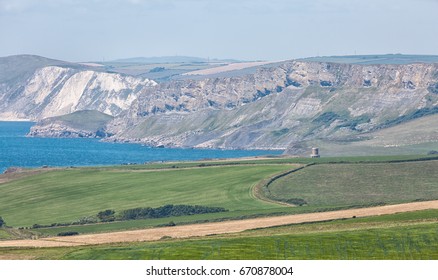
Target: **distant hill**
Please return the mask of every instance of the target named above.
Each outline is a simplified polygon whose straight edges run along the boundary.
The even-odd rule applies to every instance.
[[[372,65],[373,64],[395,64],[399,65],[403,64],[422,63],[438,63],[438,55],[415,55],[393,54],[387,54],[383,55],[362,55],[340,56],[330,56],[314,57],[299,59],[300,61],[313,62],[339,63],[354,64]]]
[[[161,57],[140,57],[121,59],[111,61],[109,62],[126,63],[144,63],[151,64],[172,63],[199,63],[222,62],[238,62],[238,60],[226,59],[212,59],[196,57],[184,56],[163,56]]]
[[[19,80],[23,80],[29,77],[38,69],[43,67],[52,66],[61,66],[77,68],[82,67],[78,64],[57,60],[34,55],[13,55],[15,56],[0,57],[0,83],[13,82]]]
[[[115,73],[106,73],[102,67],[94,67],[32,55],[14,55],[16,56],[0,57],[0,120],[38,120],[44,118],[71,113],[80,110],[96,110],[114,116],[127,109],[145,87],[154,86],[155,82],[145,78],[128,76]]]
[[[209,75],[186,75],[187,79],[172,79],[183,73],[214,67],[216,71],[221,70],[221,63],[203,63],[145,64],[121,63],[117,66],[106,65],[98,70],[81,65],[33,56],[17,56],[0,59],[3,78],[7,78],[8,82],[0,82],[0,119],[7,120],[29,119],[37,121],[50,117],[66,115],[41,121],[33,129],[33,136],[90,137],[103,137],[108,141],[137,142],[153,146],[236,149],[287,149],[288,153],[306,155],[311,146],[319,146],[325,155],[337,155],[348,151],[352,154],[370,153],[372,147],[378,154],[438,150],[436,127],[438,111],[438,56],[404,55],[375,55],[363,56],[323,57],[286,61]],[[146,78],[152,76],[160,78],[159,84]]]

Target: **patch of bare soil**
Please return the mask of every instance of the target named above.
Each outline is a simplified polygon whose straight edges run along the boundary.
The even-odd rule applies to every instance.
[[[157,228],[107,233],[60,237],[44,238],[33,240],[13,240],[0,242],[0,247],[53,247],[76,246],[126,242],[153,241],[161,239],[164,236],[169,236],[173,238],[179,238],[198,237],[216,234],[234,233],[252,229],[263,228],[292,224],[297,224],[307,222],[313,222],[356,217],[363,217],[414,211],[432,209],[438,209],[438,201],[428,201],[424,202],[419,202],[355,209],[336,211],[292,215],[273,217],[268,217],[252,219],[210,223]]]

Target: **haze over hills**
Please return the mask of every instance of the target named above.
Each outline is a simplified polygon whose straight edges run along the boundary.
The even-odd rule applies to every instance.
[[[438,63],[438,55],[415,55],[393,54],[386,54],[382,55],[361,55],[339,56],[334,56],[314,57],[299,59],[303,61],[324,62],[338,63],[359,64],[367,65],[378,64],[402,64],[425,63]]]
[[[217,63],[223,62],[227,62],[231,63],[234,62],[238,62],[238,60],[230,59],[220,59],[212,58],[214,59],[196,57],[186,56],[163,56],[161,57],[139,57],[120,59],[118,59],[108,62],[127,63],[162,64],[165,63],[200,63],[219,62]]]
[[[104,137],[105,141],[137,142],[155,146],[242,149],[287,149],[290,154],[306,154],[311,145],[331,147],[332,151],[350,150],[353,155],[374,146],[377,153],[393,153],[395,147],[401,152],[404,146],[412,151],[424,151],[435,148],[438,140],[430,130],[437,129],[426,124],[417,129],[418,138],[391,145],[396,139],[380,141],[369,141],[381,137],[378,132],[394,126],[400,127],[399,132],[417,125],[410,120],[418,120],[421,124],[421,118],[434,118],[438,110],[438,63],[438,56],[375,55],[369,56],[321,57],[279,62],[236,71],[230,71],[216,75],[197,75],[196,79],[186,76],[180,81],[181,74],[193,71],[193,68],[181,70],[171,79],[159,80],[158,84],[140,75],[135,76],[118,73],[113,69],[40,59],[39,65],[32,59],[26,68],[27,57],[0,58],[1,65],[18,65],[9,77],[6,70],[2,72],[0,87],[0,118],[40,120],[49,117],[35,125],[30,134],[34,136],[63,137]],[[149,73],[160,72],[167,65],[154,63]],[[89,117],[100,120],[94,125],[89,125]],[[76,113],[71,116],[55,117],[71,113]]]

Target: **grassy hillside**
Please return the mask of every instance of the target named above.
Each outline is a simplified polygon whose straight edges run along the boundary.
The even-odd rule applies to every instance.
[[[70,169],[48,172],[20,179],[15,181],[0,185],[0,213],[10,226],[30,226],[34,224],[49,224],[57,222],[71,222],[85,216],[95,215],[100,211],[107,209],[122,210],[138,207],[156,207],[168,204],[176,204],[201,205],[223,207],[231,211],[244,210],[258,210],[272,208],[272,204],[253,199],[251,192],[251,187],[264,178],[293,167],[289,165],[259,165],[257,166],[232,166],[182,169],[160,170],[153,172],[149,170],[127,170],[115,168],[99,168]]]
[[[425,154],[433,150],[438,150],[438,132],[436,128],[438,125],[438,115],[435,114],[413,119],[388,127],[367,133],[360,133],[347,139],[342,138],[329,140],[316,140],[304,141],[299,144],[301,149],[308,150],[315,146],[319,147],[323,156],[338,156],[355,155],[359,156],[370,155],[378,155]]]
[[[35,223],[47,224],[53,222],[72,221],[84,216],[93,215],[104,209],[121,210],[134,207],[159,206],[170,203],[177,204],[195,204],[225,207],[231,212],[178,217],[41,229],[35,232],[12,229],[0,229],[0,239],[7,239],[25,237],[36,233],[55,234],[62,231],[97,232],[149,227],[161,225],[174,221],[180,224],[227,218],[237,219],[248,216],[311,212],[343,207],[360,206],[378,203],[392,203],[438,198],[437,156],[382,156],[377,157],[323,158],[318,159],[280,158],[169,163],[114,167],[65,169],[40,173],[1,184],[0,213],[9,226],[29,226]],[[181,240],[166,239],[158,242],[130,243],[69,248],[39,249],[0,249],[0,258],[34,259],[438,259],[438,243],[437,234],[438,210],[421,211],[363,218],[356,218],[262,229],[231,234]],[[260,201],[252,196],[251,188],[261,181],[297,166],[291,163],[312,163],[316,163],[274,181],[269,187],[270,195],[279,198],[302,198],[309,204],[301,207],[286,207]]]
[[[268,259],[438,259],[437,218],[438,210],[428,210],[408,213],[307,224],[287,226],[249,231],[241,233],[184,240],[165,240],[157,242],[135,243],[80,247],[82,248],[12,249],[0,248],[0,256],[16,259],[117,259],[125,260],[130,259]]]
[[[280,158],[169,163],[95,168],[75,168],[50,171],[41,170],[38,174],[26,176],[10,181],[3,175],[5,183],[0,184],[0,214],[10,226],[27,227],[37,224],[44,224],[74,222],[83,217],[94,216],[100,211],[107,209],[119,211],[137,207],[157,207],[169,204],[180,204],[213,206],[226,208],[230,212],[144,220],[127,221],[112,223],[70,227],[73,230],[84,233],[130,229],[161,225],[172,221],[179,224],[227,218],[235,219],[244,217],[276,214],[313,212],[352,206],[359,206],[377,203],[391,203],[437,197],[434,171],[438,163],[435,156],[395,156],[391,157],[364,157],[307,159],[303,158]],[[278,180],[268,187],[275,198],[303,198],[309,205],[302,207],[288,207],[256,200],[252,193],[252,189],[255,185],[273,175],[298,167],[296,164],[307,164],[312,162],[317,164]],[[38,230],[46,234],[55,234],[66,229],[62,227]],[[277,187],[290,178],[295,187]],[[334,191],[331,197],[326,195],[325,183]],[[351,176],[355,176],[357,184],[351,185]],[[415,161],[395,164],[389,161]],[[330,164],[348,161],[352,164]],[[404,192],[399,191],[401,187],[407,187]],[[432,161],[414,162],[419,159]],[[416,186],[414,192],[411,186]]]
[[[70,114],[49,118],[42,121],[42,124],[46,123],[61,122],[66,125],[72,128],[76,129],[80,129],[90,131],[96,131],[104,127],[106,123],[113,119],[113,117],[109,115],[93,110],[85,110],[81,111],[77,111]]]
[[[35,70],[42,67],[51,66],[62,66],[74,68],[87,68],[78,64],[55,60],[39,56],[33,55],[13,55],[15,56],[0,57],[0,83],[11,83],[21,81],[23,81],[32,75]]]
[[[352,164],[313,165],[274,181],[269,187],[269,196],[274,199],[285,200],[295,198],[303,199],[309,206],[352,205],[360,205],[384,203],[398,203],[419,200],[425,200],[438,199],[438,161],[429,161],[425,162],[393,163]]]

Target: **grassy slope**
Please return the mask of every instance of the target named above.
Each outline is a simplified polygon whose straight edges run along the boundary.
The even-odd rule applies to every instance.
[[[309,149],[313,146],[317,146],[321,148],[321,153],[325,156],[363,155],[380,154],[388,155],[407,154],[417,154],[426,153],[432,150],[438,150],[438,131],[435,129],[438,124],[438,114],[426,116],[408,121],[386,128],[380,129],[376,131],[357,135],[357,141],[328,141],[314,140],[304,143]]]
[[[109,208],[119,210],[135,207],[160,206],[167,203],[183,203],[222,206],[232,211],[224,213],[164,219],[131,221],[116,223],[81,226],[73,227],[80,232],[97,232],[141,228],[163,224],[173,221],[177,223],[184,223],[225,218],[236,218],[249,216],[320,211],[327,207],[310,206],[297,208],[288,208],[251,200],[249,188],[260,180],[281,171],[292,167],[280,164],[316,162],[320,163],[343,162],[381,162],[418,159],[420,156],[393,156],[391,157],[363,157],[310,159],[296,158],[284,158],[187,162],[92,168],[85,168],[45,172],[0,185],[0,189],[3,194],[0,198],[0,212],[10,226],[30,226],[36,223],[43,224],[74,221],[84,216],[94,215],[99,211]],[[44,233],[54,234],[66,228],[39,230]],[[433,159],[438,157],[429,156],[420,158]],[[209,168],[190,168],[204,165]]]
[[[343,205],[360,205],[376,203],[398,203],[429,199],[438,199],[438,161],[428,161],[424,162],[395,163],[353,164],[314,165],[276,180],[269,187],[271,198],[302,198],[310,205],[316,206]]]
[[[195,238],[188,240],[169,240],[157,242],[133,243],[93,246],[77,248],[31,249],[0,249],[0,256],[4,255],[17,259],[24,258],[47,259],[232,259],[438,259],[438,251],[437,222],[438,210],[421,211],[382,216],[278,227],[274,228],[249,231],[235,234],[201,238]]]
[[[175,240],[155,242],[92,246],[77,248],[33,249],[0,249],[0,255],[16,258],[63,259],[438,259],[437,225],[438,209],[401,214],[289,226],[258,230],[229,235],[179,241]],[[427,161],[403,163],[384,163],[393,160],[416,160],[413,156],[390,157],[323,158],[314,160],[323,164],[307,168],[350,168],[352,172],[357,172],[362,185],[367,186],[366,179],[370,172],[366,172],[370,167],[376,177],[371,177],[372,182],[378,182],[389,173],[403,175],[406,171],[416,178],[415,185],[434,186],[434,181],[427,181],[436,168],[437,161]],[[163,174],[170,178],[178,172],[195,172],[209,171],[214,173],[227,174],[228,169],[241,170],[238,174],[242,175],[247,171],[267,170],[265,168],[286,168],[281,165],[264,165],[268,163],[308,162],[308,159],[299,159],[284,158],[254,161],[249,159],[246,163],[260,163],[258,166],[248,165],[228,166],[180,170],[158,170],[154,172],[137,172],[135,169],[177,167],[190,167],[201,163],[184,163],[154,164],[143,166],[132,166],[99,169],[93,168],[52,172],[18,180],[22,182],[42,175],[55,177],[60,174],[65,178],[66,172],[81,172],[81,174],[106,174],[122,174],[126,176],[134,174]],[[389,179],[384,182],[392,188],[400,183],[409,183]],[[311,210],[312,206],[288,208],[302,211]],[[234,162],[217,161],[219,162],[203,162],[203,164],[229,164]],[[351,162],[360,164],[325,164],[331,162]],[[252,213],[268,213],[272,210],[267,208]],[[91,232],[100,225],[91,225]],[[234,212],[241,215],[245,210]],[[106,224],[110,227],[119,223]],[[337,176],[342,183],[342,176]],[[197,174],[201,177],[206,174]],[[335,170],[338,175],[342,173]],[[139,221],[128,221],[134,223]]]
[[[91,131],[96,131],[103,127],[106,123],[113,119],[113,117],[109,115],[93,110],[85,110],[83,111],[78,111],[73,113],[55,117],[49,118],[43,121],[44,122],[52,123],[56,121],[60,121],[69,126],[76,129],[81,129]]]
[[[254,200],[251,196],[251,187],[260,180],[271,175],[285,170],[292,167],[287,165],[262,165],[258,166],[234,166],[152,171],[145,171],[119,170],[114,168],[98,169],[69,169],[44,173],[0,185],[0,213],[10,226],[30,226],[35,223],[45,224],[74,221],[84,216],[94,215],[98,212],[107,209],[121,210],[138,207],[156,207],[168,204],[181,204],[218,206],[231,210],[255,210],[273,208],[272,204]]]

